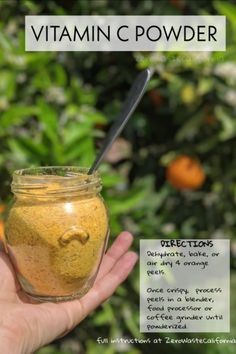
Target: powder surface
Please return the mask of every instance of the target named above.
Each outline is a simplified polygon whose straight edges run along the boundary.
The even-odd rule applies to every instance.
[[[18,274],[18,278],[26,291],[32,295],[51,296],[65,296],[82,292],[87,288],[96,275],[104,249],[108,232],[108,220],[107,211],[102,199],[98,196],[80,198],[81,197],[46,200],[38,198],[28,198],[24,197],[18,198],[9,214],[5,232],[10,256]],[[51,187],[55,189],[55,185]]]

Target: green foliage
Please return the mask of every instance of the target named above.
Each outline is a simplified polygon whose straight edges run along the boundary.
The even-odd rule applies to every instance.
[[[152,0],[138,1],[135,5],[129,0],[111,2],[107,0],[49,1],[37,1],[22,0],[16,7],[16,1],[0,1],[0,177],[1,181],[0,202],[7,203],[10,199],[10,184],[12,172],[16,169],[32,166],[49,165],[72,165],[89,166],[93,160],[99,144],[117,113],[128,89],[138,70],[153,66],[156,72],[151,82],[147,93],[123,134],[123,139],[131,144],[131,153],[125,156],[121,154],[115,162],[106,161],[100,168],[103,180],[103,196],[109,208],[112,240],[122,229],[127,229],[135,234],[134,250],[139,251],[139,238],[196,238],[225,237],[235,239],[236,229],[236,184],[235,180],[236,160],[235,146],[236,140],[235,110],[236,106],[236,63],[235,30],[236,6],[230,1],[186,1]],[[186,14],[209,13],[226,15],[228,19],[228,46],[226,52],[212,53],[46,53],[25,53],[24,48],[24,15],[45,14],[150,14]],[[132,275],[113,297],[69,335],[55,344],[41,349],[38,354],[76,354],[72,341],[81,345],[80,353],[125,353],[134,354],[155,352],[156,347],[132,345],[123,349],[120,345],[98,345],[96,337],[131,337],[146,338],[139,331],[139,269],[135,269]],[[165,169],[169,162],[180,153],[186,153],[200,158],[208,179],[199,191],[177,191],[168,184],[165,177]],[[204,353],[232,353],[232,345],[217,346],[211,345],[200,349]],[[165,353],[181,353],[184,347],[171,345],[167,347],[159,345],[159,351]],[[233,321],[230,336],[236,336],[236,325]],[[191,345],[190,353],[197,353],[199,349]],[[236,282],[233,274],[233,293]],[[235,303],[231,309],[235,314]],[[72,342],[67,343],[68,337]]]
[[[71,352],[67,351],[66,352],[64,351],[58,350],[52,345],[48,346],[47,346],[43,348],[38,351],[37,350],[37,354],[72,354]]]

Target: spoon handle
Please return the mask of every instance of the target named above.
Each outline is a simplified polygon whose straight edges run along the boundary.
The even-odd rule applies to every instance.
[[[92,174],[98,167],[100,163],[103,159],[105,155],[115,140],[121,132],[131,116],[137,106],[143,95],[146,87],[152,75],[152,69],[146,69],[140,73],[136,79],[131,87],[127,97],[123,105],[121,110],[110,129],[105,139],[101,149],[98,154],[94,162],[88,172],[88,174]]]

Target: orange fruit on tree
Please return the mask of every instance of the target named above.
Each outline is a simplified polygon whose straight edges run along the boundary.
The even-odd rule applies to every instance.
[[[203,184],[205,180],[205,173],[199,161],[186,155],[180,155],[171,162],[167,168],[166,176],[168,181],[177,189],[185,189],[194,190],[200,188]]]
[[[6,208],[7,207],[3,204],[0,204],[0,214],[4,212]]]
[[[209,125],[210,126],[215,126],[217,122],[217,120],[215,116],[213,115],[208,115],[204,117],[204,120],[205,124]]]
[[[162,105],[164,100],[162,96],[160,94],[158,90],[154,89],[152,89],[148,94],[154,105],[158,106]]]
[[[0,220],[0,240],[3,240],[4,226],[3,221]]]
[[[2,215],[4,212],[6,208],[7,207],[3,204],[0,204],[0,240],[3,240],[4,236],[3,237],[4,229],[4,224],[2,219]]]
[[[0,220],[0,242],[2,242],[5,252],[8,253],[8,251],[5,239],[4,232],[4,225],[3,221]]]
[[[180,10],[184,8],[185,6],[185,1],[183,0],[170,0],[170,4],[178,9],[180,9]]]

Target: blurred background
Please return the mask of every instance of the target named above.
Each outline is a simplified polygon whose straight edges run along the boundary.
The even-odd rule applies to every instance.
[[[146,94],[122,135],[113,146],[100,170],[103,178],[103,194],[110,211],[111,241],[125,228],[135,235],[134,249],[138,252],[140,238],[231,238],[231,332],[218,335],[223,338],[236,337],[236,302],[235,297],[236,283],[235,262],[236,252],[236,117],[236,5],[234,1],[187,0],[145,0],[141,1],[125,0],[68,0],[28,1],[0,0],[0,214],[0,234],[4,225],[4,212],[12,197],[10,191],[11,174],[16,169],[39,165],[72,165],[89,166],[95,157],[95,153],[120,108],[126,93],[139,70],[151,66],[156,69]],[[24,48],[24,15],[83,15],[98,14],[141,15],[218,14],[227,16],[227,51],[216,53],[201,52],[181,53],[133,53],[129,52],[95,53],[52,53],[25,53]],[[139,272],[138,265],[127,281],[118,290],[114,296],[73,331],[65,337],[40,350],[37,354],[102,354],[125,353],[134,354],[155,352],[176,354],[186,350],[192,353],[227,354],[235,352],[235,345],[173,345],[169,344],[147,345],[138,344],[130,345],[113,344],[97,345],[96,337],[135,337],[140,339],[164,337],[163,334],[144,334],[139,332]],[[215,337],[219,334],[189,334],[188,337]],[[170,334],[174,338],[185,338],[185,334]]]

